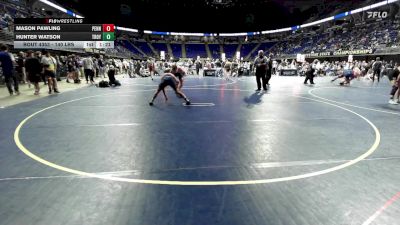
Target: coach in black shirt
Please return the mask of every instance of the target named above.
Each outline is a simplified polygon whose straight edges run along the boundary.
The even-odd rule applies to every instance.
[[[255,91],[260,91],[261,89],[261,80],[262,82],[263,90],[265,91],[267,90],[266,83],[267,62],[267,58],[264,55],[263,49],[258,51],[258,55],[256,58],[254,62],[254,64],[256,71],[255,75],[256,75],[257,86],[257,90]]]
[[[372,64],[373,74],[372,80],[374,83],[375,79],[375,73],[377,76],[377,80],[379,83],[381,74],[382,62],[380,61],[380,57],[377,57],[375,62]]]

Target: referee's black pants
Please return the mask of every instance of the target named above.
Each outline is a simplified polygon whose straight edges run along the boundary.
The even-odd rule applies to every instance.
[[[259,90],[261,90],[261,84],[262,82],[262,86],[265,91],[267,89],[266,84],[266,73],[264,72],[256,72],[256,76],[257,88]]]
[[[373,83],[375,80],[375,73],[377,76],[377,81],[379,82],[380,81],[380,77],[381,71],[380,69],[376,69],[378,70],[374,70],[372,78]]]
[[[314,84],[314,80],[312,79],[314,79],[314,75],[306,75],[306,77],[304,83],[305,84],[307,84],[308,82],[309,79],[310,81],[310,83],[313,84]]]
[[[90,81],[93,82],[94,82],[94,71],[90,69],[84,69],[84,71],[85,77],[87,82],[89,82],[89,78],[90,78]]]

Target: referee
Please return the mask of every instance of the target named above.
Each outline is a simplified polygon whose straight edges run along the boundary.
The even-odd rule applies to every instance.
[[[377,81],[379,84],[381,74],[382,62],[380,61],[380,57],[377,57],[375,62],[372,65],[373,72],[372,81],[373,83],[375,80],[375,73],[377,76]]]
[[[267,90],[266,83],[267,62],[267,58],[264,56],[264,52],[263,50],[259,50],[258,52],[258,56],[256,58],[254,62],[254,64],[256,71],[255,76],[256,74],[257,90],[255,91],[260,91],[261,89],[261,83],[262,81],[263,90],[265,91]]]

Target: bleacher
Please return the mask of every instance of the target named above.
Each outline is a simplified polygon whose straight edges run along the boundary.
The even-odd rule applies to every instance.
[[[120,40],[115,42],[117,43],[115,44],[120,45],[127,49],[135,55],[139,57],[144,57],[144,55],[139,52],[128,40]]]
[[[158,53],[159,55],[161,51],[164,51],[166,55],[167,53],[168,55],[168,49],[166,43],[152,43],[152,45]]]
[[[221,57],[220,54],[220,48],[219,44],[208,44],[210,52],[212,56],[212,58],[216,59]]]
[[[305,36],[290,37],[286,40],[280,42],[273,47],[271,51],[279,55],[285,54],[290,55],[301,53],[321,52],[345,50],[360,50],[373,49],[375,50],[381,48],[399,46],[399,35],[398,31],[400,27],[398,22],[393,23],[385,21],[380,21],[382,22],[371,23],[354,26],[354,25],[339,27],[332,31],[327,31],[324,33]]]
[[[201,58],[205,58],[207,57],[207,53],[204,44],[186,44],[186,54],[187,58],[197,58],[197,56],[200,56]]]
[[[170,45],[172,49],[173,54],[175,58],[179,58],[182,57],[182,48],[181,44],[170,44]]]
[[[152,51],[150,47],[148,46],[147,42],[135,42],[134,44],[148,56],[154,56]]]
[[[10,18],[19,18],[23,17],[24,18],[28,17],[28,13],[25,5],[23,4],[16,4],[20,2],[17,1],[16,2],[12,4],[10,3],[0,3],[0,16],[4,16],[6,13],[12,17]]]
[[[224,51],[226,58],[234,58],[236,54],[236,51],[238,47],[238,44],[225,44],[223,45]]]
[[[251,55],[250,59],[251,59],[257,56],[258,53],[258,50],[263,50],[266,54],[270,52],[271,47],[275,45],[277,43],[273,42],[264,42],[266,43],[262,43],[257,50],[257,51],[254,51]]]
[[[7,4],[1,4],[0,2],[0,30],[12,31],[8,29],[13,23],[13,18],[25,17],[22,13],[18,11],[14,8]]]
[[[344,23],[316,31],[312,29],[305,29],[301,32],[283,33],[278,36],[265,38],[256,51],[252,52],[250,58],[254,58],[257,54],[257,50],[264,50],[267,54],[272,53],[278,56],[286,55],[290,56],[301,53],[302,54],[321,52],[347,50],[362,50],[371,49],[375,50],[395,48],[400,47],[400,37],[399,33],[400,27],[399,21],[385,20],[381,21],[357,24],[351,23]],[[186,48],[186,54],[188,58],[195,58],[198,56],[204,58],[208,57],[206,49],[204,44],[199,44],[197,39],[192,42],[188,39],[185,44]],[[238,44],[231,41],[223,46],[223,50],[226,54],[226,58],[234,58],[237,50]],[[242,57],[246,57],[258,44],[259,38],[255,42],[242,44],[240,51]],[[220,44],[214,43],[208,45],[212,58],[220,58]],[[175,43],[171,47],[175,58],[180,58],[182,55],[181,43]],[[152,57],[153,53],[145,41],[135,43],[143,51],[148,55]],[[158,52],[162,50],[168,52],[167,47],[165,43],[154,43],[153,46]],[[124,47],[131,49],[128,45]],[[136,54],[135,50],[131,51]]]
[[[378,22],[360,24],[356,25],[352,24],[346,24],[330,29],[324,30],[317,32],[307,31],[309,32],[282,35],[278,42],[271,41],[261,43],[257,50],[251,54],[250,59],[256,57],[258,50],[264,50],[267,54],[272,53],[277,56],[282,55],[294,55],[300,53],[305,54],[305,53],[347,50],[359,50],[372,49],[377,50],[387,48],[400,47],[399,36],[399,31],[400,25],[398,21],[382,21]],[[186,53],[188,58],[195,58],[198,56],[204,58],[208,57],[204,44],[190,43],[186,43]],[[238,45],[236,42],[222,45],[227,58],[234,58]],[[258,44],[257,42],[242,44],[240,51],[242,57],[246,57]],[[213,59],[220,58],[220,44],[208,44]],[[175,58],[180,58],[182,51],[180,43],[170,44]],[[137,46],[150,55],[152,55],[152,51],[145,42],[137,42]],[[167,47],[165,43],[154,43],[153,46],[158,52],[162,50],[168,52]],[[128,45],[124,47],[130,49]],[[133,54],[138,54],[134,50]]]
[[[331,37],[327,37],[324,41],[327,43],[331,44],[331,48],[334,48],[334,50],[338,50],[369,49],[375,49],[379,47],[391,47],[392,45],[396,45],[399,41],[398,37],[399,23],[383,22],[385,21],[372,24],[366,24],[362,26],[358,27],[353,27],[342,31]]]
[[[240,51],[241,57],[245,57],[251,52],[253,48],[257,46],[257,43],[249,43],[247,44],[242,44]]]
[[[29,15],[27,7],[25,1],[13,1],[5,2],[5,1],[0,3],[0,30],[12,31],[8,29],[13,23],[13,19],[16,18],[22,18],[35,17],[33,18],[42,17],[46,17],[46,15],[41,11],[31,11]]]
[[[117,44],[114,48],[105,49],[105,53],[110,56],[117,57],[131,58],[131,57],[135,58],[139,58],[139,57],[135,55],[130,51],[122,46]]]

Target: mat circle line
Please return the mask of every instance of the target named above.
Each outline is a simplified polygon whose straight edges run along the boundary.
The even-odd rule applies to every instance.
[[[265,184],[290,181],[313,177],[337,171],[353,165],[368,157],[376,151],[379,145],[381,139],[381,135],[379,130],[370,120],[354,111],[332,103],[316,99],[301,96],[291,95],[293,97],[301,98],[310,100],[333,106],[342,109],[359,117],[365,121],[374,130],[375,136],[374,142],[367,151],[356,158],[342,164],[330,168],[308,173],[297,175],[276,178],[249,180],[205,181],[189,181],[167,180],[134,179],[130,178],[116,177],[91,173],[78,170],[62,166],[52,162],[48,161],[33,153],[22,144],[20,137],[21,128],[32,118],[38,114],[47,110],[53,108],[69,103],[91,98],[107,95],[106,93],[101,95],[97,95],[84,97],[63,102],[47,107],[36,112],[23,119],[16,128],[14,134],[14,140],[19,150],[32,159],[45,165],[59,170],[77,175],[112,181],[146,184],[161,185],[184,186],[214,186],[237,185]],[[131,92],[152,91],[154,90],[138,90],[136,91],[129,91]],[[249,91],[251,90],[232,89],[230,90],[245,91]],[[210,89],[213,90],[222,90],[220,89]]]
[[[339,87],[317,87],[319,88],[314,88],[308,91],[308,95],[309,94],[314,97],[322,100],[330,102],[344,105],[356,108],[368,110],[377,112],[391,114],[396,115],[400,115],[400,113],[389,111],[372,108],[355,105],[347,103],[337,101],[321,97],[313,93],[313,91],[320,89],[341,88]]]

